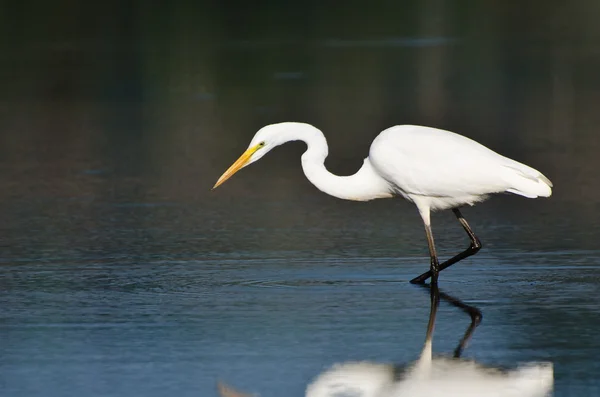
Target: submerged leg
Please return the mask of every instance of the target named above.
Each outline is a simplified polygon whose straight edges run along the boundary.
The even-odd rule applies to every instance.
[[[466,250],[451,258],[439,265],[438,272],[443,270],[452,265],[465,258],[473,255],[481,249],[482,245],[480,241],[476,236],[465,219],[456,207],[453,211],[455,215],[468,235],[471,241],[470,245]],[[409,281],[414,284],[422,284],[430,277],[432,277],[433,273],[431,270]],[[428,243],[429,241],[429,235],[431,230],[428,231]],[[437,280],[437,273],[436,275],[435,274]],[[430,252],[431,254],[431,247]]]

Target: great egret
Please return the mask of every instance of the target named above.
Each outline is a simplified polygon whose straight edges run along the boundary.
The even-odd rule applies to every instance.
[[[329,172],[323,164],[329,152],[327,142],[322,132],[310,124],[291,122],[266,125],[256,133],[248,148],[218,180],[213,189],[222,184],[240,169],[258,160],[274,148],[286,142],[299,140],[306,143],[307,149],[301,157],[303,170],[310,182],[323,192],[342,199],[362,201],[401,196],[416,205],[424,223],[430,255],[430,270],[413,279],[411,283],[422,283],[430,277],[436,282],[440,271],[463,259],[476,253],[482,246],[458,208],[466,204],[471,205],[484,200],[489,194],[507,192],[530,198],[549,197],[552,192],[552,182],[538,171],[528,166],[503,156],[468,138],[448,131],[424,126],[400,125],[386,129],[377,136],[371,145],[368,156],[357,173],[350,176],[338,176]],[[440,264],[437,257],[430,221],[430,211],[451,209],[470,238],[470,246],[463,252]]]

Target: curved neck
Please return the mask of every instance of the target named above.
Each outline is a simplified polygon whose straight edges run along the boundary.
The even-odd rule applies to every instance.
[[[377,198],[392,197],[392,192],[388,183],[375,172],[367,157],[358,172],[350,176],[338,176],[328,171],[324,163],[328,153],[328,145],[325,137],[320,130],[310,125],[301,123],[289,123],[291,128],[286,128],[288,133],[288,140],[300,140],[306,143],[307,149],[301,158],[303,170],[310,182],[323,192],[335,197],[342,199],[361,201],[365,201]]]

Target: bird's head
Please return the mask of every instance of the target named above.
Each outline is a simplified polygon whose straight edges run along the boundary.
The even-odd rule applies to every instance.
[[[213,188],[214,189],[221,185],[238,171],[248,165],[259,160],[270,151],[274,148],[290,140],[286,133],[289,129],[286,125],[293,123],[280,123],[266,126],[260,129],[255,135],[251,141],[247,149],[223,174],[216,183]]]

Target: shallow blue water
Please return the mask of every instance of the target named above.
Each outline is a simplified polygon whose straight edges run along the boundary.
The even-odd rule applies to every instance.
[[[6,396],[115,396],[216,395],[215,383],[219,378],[247,391],[260,392],[261,396],[302,395],[307,384],[319,373],[336,362],[359,360],[401,363],[416,359],[421,349],[428,315],[429,296],[422,288],[408,284],[408,280],[428,267],[423,236],[412,206],[388,204],[409,220],[389,229],[383,219],[377,232],[364,230],[357,207],[333,211],[319,223],[306,222],[293,228],[274,227],[254,230],[238,225],[211,235],[204,232],[229,220],[213,211],[222,204],[212,204],[212,210],[199,215],[195,240],[184,215],[195,209],[185,205],[129,205],[129,222],[147,220],[144,228],[115,227],[122,221],[104,215],[98,227],[74,233],[54,252],[39,255],[17,252],[1,257],[0,328],[0,383]],[[464,212],[487,223],[478,230],[483,242],[489,234],[491,247],[442,274],[441,289],[483,310],[484,319],[465,355],[487,364],[510,366],[527,361],[551,361],[555,364],[556,396],[596,395],[600,384],[597,379],[600,342],[596,335],[600,320],[597,299],[600,269],[600,251],[579,249],[530,249],[531,241],[511,247],[499,237],[497,230],[530,228],[486,215],[485,203],[479,209]],[[442,304],[435,335],[434,351],[450,354],[470,321],[467,315],[448,305]],[[440,250],[446,255],[467,242],[451,214],[437,215]],[[71,228],[79,228],[77,215],[83,216],[81,204],[55,203],[56,208],[71,209]],[[114,215],[123,205],[86,204],[86,208]],[[345,211],[357,213],[343,231],[332,226],[336,219],[348,215]],[[228,243],[247,248],[239,251],[216,248]],[[41,243],[31,239],[31,248],[39,249]],[[44,218],[48,227],[61,223]],[[52,232],[40,232],[52,241]]]

